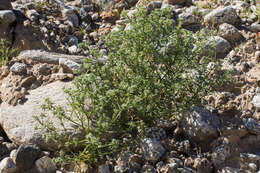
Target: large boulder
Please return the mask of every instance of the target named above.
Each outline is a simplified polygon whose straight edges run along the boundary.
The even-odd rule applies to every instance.
[[[34,90],[30,91],[30,93],[27,97],[27,101],[23,105],[19,105],[15,107],[2,103],[0,106],[0,124],[6,133],[10,140],[19,145],[23,144],[32,143],[38,145],[40,148],[45,149],[54,150],[58,149],[58,144],[52,141],[46,143],[44,139],[41,131],[35,129],[37,122],[34,120],[33,115],[40,115],[42,112],[41,105],[45,102],[45,98],[49,97],[52,101],[60,105],[66,106],[66,97],[62,90],[63,87],[67,88],[72,86],[72,82],[55,82],[44,86],[40,87]],[[55,121],[50,115],[46,114],[49,119],[53,119]],[[57,127],[59,127],[58,124],[57,122]]]
[[[0,10],[12,10],[13,8],[12,7],[11,0],[0,0]]]

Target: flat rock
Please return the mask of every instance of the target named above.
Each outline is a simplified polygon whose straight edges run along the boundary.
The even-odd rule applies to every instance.
[[[27,59],[38,62],[42,63],[55,64],[59,64],[59,60],[62,59],[62,61],[69,60],[79,64],[81,64],[85,61],[83,60],[89,57],[84,56],[74,55],[69,55],[56,53],[39,50],[25,50],[20,53],[17,58],[20,60]],[[99,63],[103,63],[107,60],[105,59],[99,59],[98,61]],[[94,62],[94,60],[91,61]]]
[[[60,82],[58,81],[38,88],[29,92],[31,93],[25,98],[29,99],[22,105],[19,105],[14,107],[3,103],[0,106],[0,124],[6,133],[10,140],[19,145],[23,144],[32,143],[38,145],[40,148],[45,149],[54,150],[58,147],[57,143],[51,142],[46,143],[40,131],[35,129],[37,122],[34,120],[33,115],[40,115],[42,112],[41,106],[44,102],[47,97],[54,102],[60,105],[66,106],[66,102],[65,95],[62,90],[63,87],[67,88],[72,86],[72,82]]]

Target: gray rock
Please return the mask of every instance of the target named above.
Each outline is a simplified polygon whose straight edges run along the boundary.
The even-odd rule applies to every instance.
[[[202,54],[205,55],[211,55],[211,53],[214,57],[214,55],[218,58],[223,58],[228,54],[231,49],[231,46],[229,42],[223,38],[218,36],[212,36],[214,37],[210,37],[208,41],[205,44],[204,49]]]
[[[225,23],[227,23],[233,25],[239,22],[239,18],[237,14],[235,9],[230,6],[226,7],[220,7],[216,9],[215,9],[204,17],[204,22],[210,25],[219,25]]]
[[[80,64],[77,63],[71,60],[66,59],[64,58],[60,58],[59,61],[59,65],[60,65],[67,70],[67,71],[72,72],[76,70],[80,67]]]
[[[40,158],[35,161],[34,168],[37,172],[38,173],[55,173],[57,169],[51,158],[47,156],[44,156]]]
[[[201,107],[193,107],[191,112],[189,113],[184,113],[183,112],[181,120],[182,118],[181,124],[186,135],[188,135],[193,141],[197,142],[206,147],[209,143],[211,143],[216,137],[217,139],[218,134],[217,130],[220,125],[220,123],[219,118],[208,110]]]
[[[189,12],[186,12],[179,14],[178,17],[182,22],[182,24],[183,26],[187,26],[197,24],[199,23],[199,19],[194,15],[192,14],[194,13]]]
[[[25,74],[27,71],[26,67],[27,69],[27,65],[25,64],[16,62],[16,63],[11,66],[10,71],[17,74]]]
[[[74,36],[70,36],[68,42],[69,47],[70,46],[75,45],[77,46],[79,41],[78,42],[78,38]]]
[[[15,163],[17,167],[18,168],[25,171],[30,169],[33,165],[36,160],[39,156],[41,150],[40,149],[37,145],[33,144],[22,144],[18,149],[16,153],[15,162]]]
[[[0,0],[0,10],[12,10],[13,8],[12,7],[11,0]]]
[[[144,156],[147,161],[151,161],[155,162],[159,160],[164,154],[166,150],[165,149],[158,140],[154,139],[153,139],[147,138],[149,139],[144,139],[142,143],[142,149],[144,153]]]
[[[151,127],[153,128],[148,129],[147,134],[148,132],[148,137],[150,138],[157,139],[158,141],[166,139],[167,135],[166,137],[166,133],[164,129],[156,127]]]
[[[9,24],[15,21],[16,19],[16,17],[14,13],[12,12],[14,11],[8,10],[2,10],[4,11],[0,11],[0,24]]]
[[[35,22],[37,22],[40,18],[40,14],[35,10],[30,10],[26,12],[27,15],[29,19],[30,19]]]
[[[220,36],[222,37],[228,41],[233,45],[237,45],[239,43],[243,40],[243,36],[242,35],[237,28],[236,28],[232,25],[225,23],[224,23],[219,26],[220,32]]]
[[[41,64],[38,69],[39,74],[43,75],[47,75],[51,74],[51,67],[49,65],[45,64]]]
[[[115,4],[115,0],[96,0],[97,5],[98,5],[101,10],[105,10],[109,9]]]
[[[252,118],[247,118],[249,119],[246,119],[245,125],[246,129],[250,131],[252,133],[260,133],[260,125],[257,121]]]
[[[3,173],[15,173],[17,170],[16,166],[10,157],[8,157],[4,158],[2,161],[1,159],[0,166],[0,172]]]
[[[90,14],[88,14],[88,12],[84,9],[86,8],[81,8],[80,11],[79,16],[80,14],[81,21],[86,23],[89,24],[92,22],[92,18]]]
[[[84,59],[86,58],[85,56],[81,56],[71,55],[61,54],[49,52],[38,50],[25,50],[20,53],[17,58],[20,60],[28,59],[34,61],[42,63],[55,64],[59,64],[59,59],[62,58],[68,59],[80,64],[83,63]]]
[[[71,82],[55,82],[44,86],[43,86],[29,92],[30,93],[27,97],[28,100],[22,105],[18,105],[14,107],[3,103],[0,106],[0,124],[8,136],[11,141],[19,145],[28,143],[32,143],[37,144],[40,148],[49,150],[53,151],[59,149],[59,144],[53,141],[49,141],[48,143],[44,140],[42,131],[35,129],[35,126],[39,124],[34,120],[33,115],[40,115],[42,112],[41,106],[44,102],[47,97],[54,102],[62,106],[66,106],[67,104],[65,95],[62,88],[74,87]],[[56,127],[60,127],[60,132],[62,132],[62,129],[57,122],[54,117],[49,114],[45,114],[48,118],[54,121]]]
[[[242,12],[247,10],[248,8],[249,6],[250,8],[250,4],[246,2],[242,1],[238,0],[240,1],[236,1],[235,5],[232,5],[233,8],[237,11]]]
[[[68,9],[66,8],[62,10],[62,13],[65,18],[73,24],[73,27],[78,27],[79,25],[79,19],[74,10],[75,9]]]
[[[215,148],[212,154],[212,161],[214,165],[217,169],[222,168],[226,161],[231,155],[231,149],[229,145],[227,144],[229,143],[224,142],[223,143]]]

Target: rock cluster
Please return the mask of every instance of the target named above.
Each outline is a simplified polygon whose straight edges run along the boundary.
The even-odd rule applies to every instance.
[[[234,1],[229,0],[216,2],[210,1],[184,0],[147,1],[141,0],[72,0],[68,1],[58,0],[41,1],[17,0],[0,0],[0,37],[8,40],[23,51],[4,66],[0,67],[0,173],[22,172],[41,173],[64,172],[73,171],[78,172],[123,173],[127,172],[136,173],[191,173],[244,172],[251,173],[260,172],[260,156],[259,152],[260,132],[260,69],[259,65],[260,59],[259,40],[257,32],[260,31],[259,17],[257,12],[258,8],[254,2]],[[174,10],[173,19],[182,21],[182,27],[192,32],[199,32],[216,31],[214,36],[209,38],[204,47],[214,47],[213,52],[215,56],[223,62],[222,68],[233,70],[233,81],[217,91],[206,96],[207,106],[203,107],[194,107],[188,112],[184,112],[180,117],[180,121],[172,120],[160,120],[156,126],[148,130],[148,137],[133,151],[126,151],[117,158],[108,158],[107,161],[90,170],[84,163],[71,168],[56,167],[51,160],[53,154],[59,150],[59,144],[53,141],[45,142],[42,133],[34,129],[36,124],[32,116],[41,112],[41,105],[44,101],[45,97],[49,97],[58,104],[65,105],[66,101],[62,87],[74,87],[71,82],[76,74],[74,72],[86,58],[92,59],[87,46],[97,49],[105,55],[101,62],[105,61],[109,50],[99,38],[107,33],[116,31],[120,28],[131,29],[131,25],[120,14],[123,10],[131,18],[136,11],[136,6],[145,5],[149,12],[156,9],[170,8]]]

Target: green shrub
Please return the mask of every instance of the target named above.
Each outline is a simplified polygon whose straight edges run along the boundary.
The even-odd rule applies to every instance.
[[[0,66],[6,65],[6,63],[12,59],[12,58],[18,54],[18,50],[16,48],[12,48],[10,44],[4,39],[0,39]]]
[[[191,106],[203,104],[204,96],[217,88],[223,84],[228,80],[227,73],[220,70],[220,63],[211,56],[206,57],[202,55],[203,46],[207,36],[198,33],[194,34],[180,27],[171,17],[172,12],[168,9],[161,11],[155,11],[148,15],[145,9],[139,9],[135,16],[130,20],[131,28],[132,29],[109,33],[104,42],[109,49],[108,59],[105,64],[89,62],[87,59],[81,70],[88,72],[78,76],[74,82],[74,88],[67,90],[71,111],[67,111],[63,108],[54,104],[49,101],[42,107],[46,110],[51,110],[62,126],[66,129],[66,125],[62,124],[67,120],[75,125],[85,134],[84,139],[80,140],[74,138],[70,135],[59,134],[53,122],[45,121],[45,113],[36,118],[43,128],[47,130],[46,136],[48,139],[57,140],[64,144],[71,149],[68,153],[74,161],[84,161],[90,164],[96,163],[107,156],[120,151],[133,144],[141,138],[145,136],[146,128],[153,126],[157,122],[158,118],[165,117],[172,117],[183,111],[189,110]],[[97,60],[104,56],[97,50],[92,50],[92,54]]]

